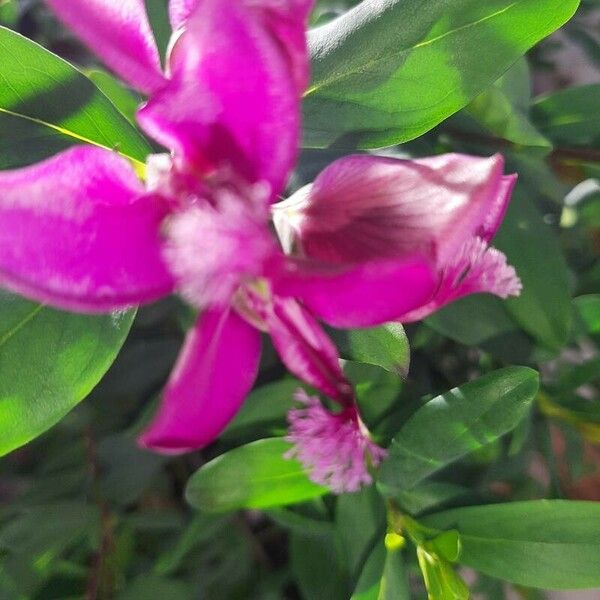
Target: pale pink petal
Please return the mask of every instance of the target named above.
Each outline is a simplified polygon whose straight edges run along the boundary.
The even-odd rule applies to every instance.
[[[403,322],[411,322],[425,318],[443,306],[461,297],[475,293],[490,293],[504,299],[510,296],[517,296],[521,293],[522,284],[513,267],[507,264],[506,257],[503,253],[494,248],[489,248],[484,240],[476,237],[466,243],[450,265],[446,266],[443,272],[440,286],[433,300],[417,309],[398,316],[397,320]]]
[[[252,387],[258,371],[261,343],[260,332],[247,323],[228,307],[227,309],[212,309],[205,311],[189,334],[166,389],[158,413],[149,427],[139,438],[139,442],[143,447],[170,454],[181,453],[204,447],[217,437],[237,412]]]
[[[158,197],[144,195],[145,191],[128,161],[107,150],[84,146],[74,148],[36,165],[18,170],[0,172],[0,284],[37,300],[65,308],[94,312],[111,310],[157,299],[173,290],[173,281],[162,260],[161,251],[160,227],[167,209]]]
[[[356,406],[351,405],[334,414],[325,408],[317,397],[308,395],[304,390],[299,390],[294,397],[303,407],[290,409],[288,416],[290,427],[286,440],[294,444],[293,448],[286,454],[286,458],[297,458],[309,473],[310,479],[316,483],[329,487],[336,494],[357,492],[362,487],[372,484],[372,477],[369,468],[378,466],[387,455],[387,451],[378,446],[370,439],[368,431],[360,419]]]
[[[503,220],[511,198],[513,190],[517,181],[517,174],[503,176],[500,186],[498,195],[496,197],[495,202],[489,205],[487,214],[480,228],[477,232],[477,236],[487,242],[491,241],[500,227]]]
[[[200,0],[169,0],[169,15],[172,28],[174,31],[182,27],[200,2]]]
[[[280,22],[277,11],[266,8],[275,2],[265,3],[247,0],[203,0],[190,17],[170,54],[169,65],[171,80],[166,88],[151,98],[147,105],[138,112],[138,119],[145,131],[166,147],[174,150],[182,168],[192,169],[201,174],[230,169],[249,183],[264,182],[269,186],[268,198],[273,199],[281,192],[296,157],[299,134],[299,93],[289,61],[288,49],[278,35]],[[297,28],[304,28],[303,13],[286,17]]]
[[[271,257],[280,253],[275,240],[268,226],[264,211],[256,212],[235,197],[227,199],[221,198],[218,209],[208,203],[195,205],[171,217],[164,228],[166,241],[164,255],[166,261],[178,282],[178,291],[192,304],[198,307],[229,304],[231,297],[242,281],[263,276],[264,265]]]
[[[165,81],[161,71],[160,58],[148,19],[145,7],[144,0],[45,0],[48,4],[65,24],[69,27],[113,70],[134,87],[145,93],[152,93],[164,85]]]
[[[287,270],[274,277],[274,289],[279,295],[295,297],[302,301],[316,316],[332,326],[343,328],[366,327],[377,325],[394,320],[400,315],[428,303],[433,297],[438,285],[438,275],[430,263],[418,257],[383,261],[372,261],[345,268],[333,269],[309,263],[288,261]]]
[[[257,300],[252,307],[264,324],[283,362],[290,372],[332,399],[343,402],[352,395],[352,389],[344,375],[339,362],[339,357],[336,347],[311,315],[299,304],[291,298],[280,298],[276,296],[263,301]]]
[[[466,241],[485,230],[485,237],[491,236],[499,224],[509,198],[513,178],[503,177],[503,159],[499,154],[487,159],[457,154],[447,154],[430,158],[409,160],[363,155],[356,155],[340,159],[324,170],[312,185],[303,189],[286,201],[274,207],[274,217],[279,233],[288,246],[293,244],[297,252],[311,258],[342,264],[420,253],[443,265],[457,252]]]

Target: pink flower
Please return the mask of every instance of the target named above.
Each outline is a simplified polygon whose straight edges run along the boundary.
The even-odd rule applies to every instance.
[[[488,292],[504,298],[521,293],[521,284],[513,267],[507,265],[505,255],[488,245],[501,224],[517,176],[503,174],[503,159],[499,154],[487,159],[457,154],[447,154],[430,158],[407,160],[366,155],[355,155],[340,159],[325,169],[314,182],[274,207],[274,220],[282,242],[290,254],[299,260],[303,258],[341,267],[368,265],[375,261],[400,259],[418,252],[429,259],[436,282],[436,292],[418,307],[407,310],[396,309],[387,319],[408,322],[424,318],[451,301],[475,292]],[[333,314],[326,285],[317,290],[295,280],[285,284],[286,291],[301,299],[319,317],[339,327],[353,326],[353,319],[348,313]],[[411,283],[399,278],[396,285],[403,288]]]
[[[368,467],[377,467],[387,455],[386,451],[375,444],[370,438],[368,432],[361,420],[355,403],[349,403],[343,407],[339,413],[332,413],[322,406],[318,398],[308,396],[304,390],[299,390],[294,397],[305,407],[292,409],[288,415],[290,429],[286,439],[296,445],[285,455],[289,458],[297,458],[306,468],[314,482],[329,487],[333,493],[355,492],[373,482]]]
[[[353,394],[339,366],[337,350],[311,314],[295,297],[298,292],[308,306],[313,295],[317,304],[326,293],[332,323],[343,321],[358,326],[387,320],[390,315],[415,310],[432,296],[434,283],[428,261],[412,253],[350,266],[286,258],[269,230],[270,203],[279,196],[295,160],[298,145],[300,95],[308,77],[304,25],[312,0],[171,0],[170,9],[175,32],[163,74],[142,0],[47,0],[57,13],[126,81],[151,96],[137,114],[141,127],[172,154],[149,157],[145,182],[139,180],[128,161],[104,148],[78,146],[39,164],[19,170],[0,173],[0,285],[58,307],[89,312],[111,311],[153,301],[176,290],[200,310],[200,317],[188,335],[155,419],[141,438],[142,445],[166,452],[182,452],[209,444],[234,416],[255,380],[260,356],[261,332],[268,332],[289,370],[339,403],[348,403]]]

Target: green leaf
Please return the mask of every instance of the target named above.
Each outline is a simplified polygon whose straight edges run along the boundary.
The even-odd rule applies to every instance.
[[[88,395],[113,362],[127,335],[135,314],[134,311],[101,316],[87,316],[61,312],[0,291],[0,422],[0,455],[4,455],[30,441],[51,427]]]
[[[379,543],[373,550],[365,565],[353,594],[350,600],[409,600],[410,597],[402,554],[399,550],[386,550],[384,543]]]
[[[150,598],[163,598],[171,600],[189,600],[193,597],[193,593],[188,584],[184,581],[176,580],[160,577],[153,575],[141,575],[117,595],[117,600],[147,600]]]
[[[303,386],[298,380],[290,378],[264,385],[254,390],[245,401],[237,415],[220,437],[223,440],[231,440],[258,433],[266,435],[274,435],[275,429],[286,430],[286,415],[293,405],[294,393]]]
[[[133,124],[135,124],[135,115],[138,108],[141,103],[141,98],[122,84],[112,75],[104,71],[97,69],[86,71],[86,76],[106,95],[118,110]]]
[[[597,109],[600,104],[600,83],[582,86],[574,87],[537,98],[532,108],[532,116],[537,127],[545,135],[554,141],[562,144],[591,145],[600,143],[600,116]]]
[[[412,514],[417,514],[428,511],[440,505],[449,503],[464,498],[469,495],[470,491],[466,488],[459,485],[449,483],[432,481],[425,481],[411,489],[401,491],[397,494],[396,499],[400,506]]]
[[[508,313],[504,302],[498,298],[489,294],[475,294],[460,299],[441,309],[426,319],[425,323],[439,333],[462,344],[469,346],[477,346],[507,362],[527,362],[533,348],[532,340],[521,330],[513,318]]]
[[[13,25],[17,22],[19,14],[19,8],[18,4],[16,0],[0,0],[0,23],[9,25]]]
[[[455,0],[451,2],[432,2],[428,0],[365,0],[359,6],[337,19],[312,31],[310,37],[313,78],[304,102],[305,145],[316,147],[350,141],[357,147],[368,148],[388,146],[418,137],[463,107],[495,81],[527,50],[565,23],[575,12],[579,0]]]
[[[402,387],[402,380],[395,374],[374,365],[351,361],[346,361],[343,368],[345,374],[354,387],[362,418],[368,426],[378,426],[394,407],[399,397]]]
[[[600,504],[593,502],[550,500],[537,500],[525,502],[460,508],[429,516],[422,521],[425,525],[438,529],[455,529],[459,532],[462,546],[459,562],[472,567],[488,575],[526,586],[557,589],[590,588],[600,586]]]
[[[303,598],[314,600],[346,600],[350,596],[347,592],[347,581],[341,565],[337,557],[331,536],[302,536],[294,533],[291,537],[290,544],[290,560],[294,578],[300,589]]]
[[[382,539],[386,528],[386,512],[383,500],[373,486],[361,489],[358,493],[340,495],[337,502],[335,516],[335,523],[339,554],[342,558],[342,563],[347,570],[352,581],[357,581],[366,561],[373,549],[377,541]]]
[[[600,294],[589,294],[573,299],[578,316],[587,334],[596,334],[600,333]]]
[[[475,294],[460,299],[441,309],[426,319],[426,324],[442,334],[462,344],[470,346],[476,346],[498,337],[513,333],[519,329],[516,324],[507,313],[501,300],[489,294]]]
[[[421,569],[427,590],[429,600],[468,600],[469,596],[469,590],[464,582],[448,562],[434,553],[430,553],[424,548],[420,546],[417,549],[418,562]]]
[[[552,148],[552,144],[535,127],[531,121],[529,115],[530,85],[530,74],[526,60],[522,58],[497,81],[485,91],[474,99],[466,108],[465,112],[489,133],[520,146],[537,147],[548,151]]]
[[[220,512],[246,508],[265,508],[290,504],[317,497],[327,493],[327,489],[310,481],[302,466],[297,460],[284,458],[284,454],[290,450],[291,445],[281,438],[271,438],[253,442],[228,452],[207,463],[190,478],[186,491],[186,497],[189,503],[196,508],[210,512]]]
[[[351,358],[357,361],[378,366],[404,377],[408,374],[410,362],[410,348],[407,336],[402,325],[398,323],[391,323],[379,327],[348,331],[346,340],[342,347],[342,351],[346,351]]]
[[[526,367],[509,367],[491,373],[430,400],[415,412],[394,438],[389,449],[389,455],[381,468],[379,481],[387,493],[393,493],[414,487],[425,478],[469,453],[490,443],[514,428],[528,411],[538,389],[538,373]]]
[[[559,350],[568,341],[572,318],[572,311],[567,266],[559,242],[550,227],[544,223],[539,213],[525,194],[517,188],[502,225],[494,241],[494,245],[506,254],[509,264],[514,266],[523,284],[521,295],[516,298],[509,298],[505,304],[507,310],[522,328],[550,350]]]
[[[38,159],[42,153],[48,155],[71,144],[87,143],[115,150],[135,161],[143,162],[150,149],[146,141],[98,88],[77,69],[32,41],[10,30],[0,27],[0,149],[0,164],[3,168],[20,166]],[[13,145],[22,146],[20,137],[25,132],[31,144],[39,145],[30,158],[23,149],[15,159],[5,155],[13,152]],[[20,126],[14,129],[13,124],[22,122]]]

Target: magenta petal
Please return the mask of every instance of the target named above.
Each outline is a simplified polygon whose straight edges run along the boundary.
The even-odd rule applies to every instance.
[[[521,293],[522,284],[514,268],[507,264],[506,256],[497,249],[488,247],[484,240],[476,237],[466,243],[451,263],[444,268],[440,285],[433,299],[421,307],[398,316],[397,320],[403,322],[410,322],[423,319],[454,300],[475,293],[490,293],[504,299],[510,296],[517,296]]]
[[[203,447],[213,441],[235,415],[255,381],[260,360],[261,338],[260,333],[230,309],[209,309],[202,314],[189,334],[166,389],[158,414],[139,440],[141,446],[166,453],[182,453]]]
[[[65,24],[71,28],[104,62],[127,82],[144,93],[152,93],[163,85],[165,81],[161,71],[160,59],[146,12],[144,0],[45,0]]]
[[[273,343],[286,367],[295,375],[327,396],[335,400],[342,401],[351,394],[351,388],[344,375],[339,363],[339,357],[336,347],[312,316],[302,306],[292,299],[275,297],[262,316],[265,321]]]
[[[65,308],[94,312],[115,309],[153,300],[172,291],[173,282],[162,261],[159,228],[167,210],[157,197],[144,196],[144,189],[128,161],[111,152],[93,147],[82,146],[74,148],[36,165],[18,170],[0,172],[0,284],[37,300]]]
[[[319,318],[334,327],[349,328],[374,326],[394,320],[400,315],[428,303],[433,297],[438,284],[438,276],[428,262],[417,257],[383,261],[373,261],[335,271],[314,265],[290,262],[286,273],[276,277],[274,285],[277,293],[298,298]]]
[[[289,63],[288,50],[277,35],[281,21],[276,10],[264,9],[275,2],[252,2],[245,0],[203,0],[192,14],[170,54],[169,65],[171,80],[167,87],[152,98],[138,113],[138,120],[146,132],[166,147],[174,150],[177,157],[197,171],[206,173],[220,168],[231,169],[250,183],[263,181],[269,185],[268,198],[274,198],[281,192],[296,157],[299,133],[299,93]],[[304,32],[303,13],[285,24]],[[305,51],[301,60],[306,61]]]
[[[499,228],[503,220],[511,198],[513,190],[516,184],[518,175],[513,174],[502,177],[498,191],[493,202],[490,202],[485,219],[477,233],[480,238],[487,242],[492,240]]]
[[[298,251],[308,257],[341,264],[396,257],[420,253],[442,264],[458,252],[465,241],[485,230],[489,236],[497,228],[509,198],[511,178],[503,177],[503,160],[500,155],[484,158],[455,154],[448,154],[424,159],[406,160],[366,155],[355,155],[340,159],[324,170],[314,182],[274,208],[274,218],[281,236],[287,242],[294,242]]]

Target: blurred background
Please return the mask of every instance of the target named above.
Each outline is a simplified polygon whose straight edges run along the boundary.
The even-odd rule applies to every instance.
[[[335,582],[338,575],[328,549],[322,549],[320,567],[309,559],[317,550],[303,539],[307,522],[327,524],[335,503],[330,497],[292,510],[216,515],[194,512],[183,499],[186,481],[203,463],[227,449],[266,434],[285,430],[284,414],[296,382],[286,376],[273,351],[266,345],[259,383],[247,406],[267,405],[259,416],[247,413],[234,422],[219,442],[202,452],[171,459],[137,450],[134,439],[152,411],[193,316],[187,307],[174,298],[140,310],[131,333],[117,361],[92,395],[45,435],[0,461],[0,600],[110,599],[125,600],[268,600],[285,599],[332,600],[333,591],[312,592],[311,579]],[[561,351],[540,353],[533,340],[520,330],[504,338],[463,335],[454,328],[456,314],[471,310],[468,302],[408,331],[413,351],[411,370],[405,383],[379,369],[348,363],[349,374],[359,384],[366,380],[376,383],[360,392],[365,407],[385,397],[402,405],[398,420],[405,419],[419,399],[460,384],[489,367],[518,361],[541,369],[546,390],[565,404],[540,402],[535,414],[505,443],[495,443],[461,462],[446,479],[468,487],[477,498],[501,500],[555,497],[600,500],[599,320],[585,321],[585,307],[578,313],[584,322]],[[597,294],[600,289],[600,200],[598,136],[591,143],[570,138],[532,167],[531,153],[517,151],[481,117],[489,98],[481,98],[421,139],[393,150],[399,155],[430,154],[451,149],[486,154],[502,150],[520,173],[525,172],[545,222],[556,231],[568,263],[576,295]],[[586,1],[574,19],[526,56],[533,97],[600,82],[600,1]],[[75,38],[59,24],[39,0],[0,0],[0,22],[83,68],[110,96],[118,85]],[[465,573],[479,598],[598,600],[600,592],[547,593],[516,588],[474,573]],[[338,151],[306,151],[289,190],[309,181]],[[312,20],[315,25],[324,23],[358,2],[319,0]],[[170,32],[161,17],[165,4],[162,0],[147,0],[162,47]],[[118,90],[122,110],[132,115],[139,99],[125,89]],[[411,575],[416,599],[426,596],[414,570]]]

